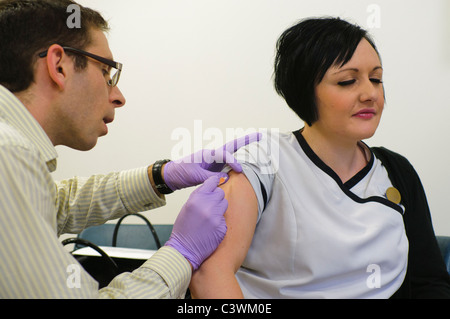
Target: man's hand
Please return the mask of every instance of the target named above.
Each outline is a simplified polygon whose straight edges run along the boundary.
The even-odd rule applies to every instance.
[[[164,167],[163,174],[166,185],[172,190],[176,190],[197,185],[202,183],[211,176],[216,176],[227,179],[228,175],[221,172],[225,165],[229,165],[233,170],[239,173],[242,172],[242,168],[233,155],[238,149],[251,143],[261,139],[261,133],[253,133],[234,140],[215,150],[201,150],[180,160],[168,162]]]
[[[223,216],[228,206],[228,203],[223,190],[217,187],[219,180],[219,176],[212,176],[206,180],[204,184],[192,192],[188,200],[182,208],[174,224],[171,236],[165,245],[172,247],[179,251],[191,264],[194,270],[198,269],[202,262],[214,252],[225,236],[227,229],[224,216]]]

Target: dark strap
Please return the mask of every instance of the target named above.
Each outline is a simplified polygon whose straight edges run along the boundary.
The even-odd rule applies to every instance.
[[[158,236],[156,231],[150,222],[146,217],[142,215],[137,213],[132,213],[134,214],[127,214],[121,217],[116,224],[115,228],[114,228],[112,244],[113,247],[116,247],[117,239],[118,232],[120,225],[125,218],[131,215],[131,216],[135,216],[139,217],[144,220],[151,231],[154,239],[156,243],[157,249],[161,248],[161,244]]]
[[[91,248],[98,252],[102,257],[110,266],[110,267],[115,275],[117,275],[121,272],[119,272],[119,268],[115,261],[105,252],[98,246],[91,242],[85,239],[79,238],[69,238],[62,241],[62,245],[64,246],[70,244],[76,244],[90,247]]]

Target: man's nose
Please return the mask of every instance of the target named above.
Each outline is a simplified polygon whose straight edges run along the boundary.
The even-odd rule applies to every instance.
[[[120,90],[116,85],[115,87],[113,87],[111,91],[110,98],[111,103],[113,103],[115,107],[121,107],[125,105],[126,101],[125,97],[123,95]]]

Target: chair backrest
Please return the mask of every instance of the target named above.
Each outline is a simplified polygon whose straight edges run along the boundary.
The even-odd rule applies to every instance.
[[[448,273],[450,274],[450,236],[436,236],[441,252],[441,253],[444,259]]]
[[[116,246],[120,247],[144,249],[157,250],[158,248],[152,233],[148,226],[144,224],[124,224],[122,223],[119,228],[117,234],[117,242]],[[113,235],[116,224],[104,224],[102,225],[89,227],[79,234],[79,238],[85,239],[99,246],[113,246]],[[169,224],[163,224],[159,225],[153,225],[162,246],[168,240],[172,231],[173,225]]]

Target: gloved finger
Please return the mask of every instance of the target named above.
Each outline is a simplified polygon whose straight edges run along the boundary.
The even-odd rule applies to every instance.
[[[204,183],[195,191],[200,192],[201,192],[205,193],[212,192],[218,187],[220,180],[220,178],[218,174],[214,174],[206,179]]]
[[[207,170],[208,169],[199,168],[195,177],[194,185],[198,185],[203,183],[211,177],[214,176],[218,177],[219,179],[217,186],[219,186],[227,182],[229,178],[228,174],[224,172],[215,172]]]
[[[225,194],[224,190],[218,187],[212,192],[214,196],[214,200],[220,202],[226,201],[225,198]]]
[[[251,143],[260,140],[263,134],[259,132],[255,132],[242,137],[236,139],[227,143],[223,146],[223,150],[227,152],[232,153],[236,152],[238,149]]]
[[[217,158],[216,161],[217,163],[219,159],[222,163],[225,163],[229,165],[234,171],[238,173],[242,172],[242,167],[241,165],[234,156],[233,154],[227,151],[224,151],[220,152],[220,151],[216,153],[217,157],[220,157],[220,159]]]
[[[217,210],[214,211],[216,212],[220,212],[221,216],[222,214],[223,216],[226,211],[228,207],[228,202],[224,197],[217,206]]]

